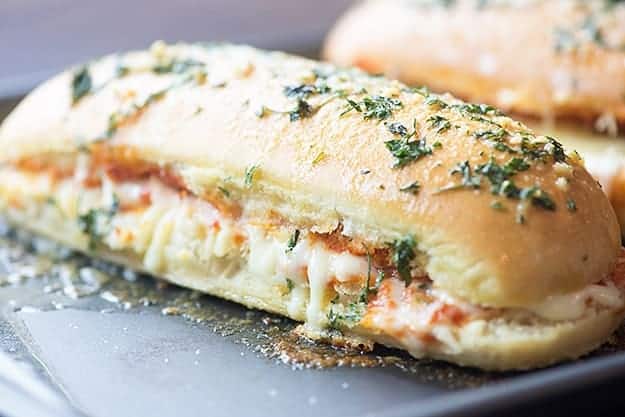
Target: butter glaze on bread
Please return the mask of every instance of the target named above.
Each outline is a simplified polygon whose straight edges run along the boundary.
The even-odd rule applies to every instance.
[[[107,57],[53,78],[32,92],[1,125],[0,207],[12,221],[78,248],[139,268],[170,281],[301,320],[323,329],[330,325],[346,333],[407,349],[415,356],[430,356],[493,369],[528,368],[578,356],[599,344],[620,321],[623,313],[622,292],[615,268],[620,246],[618,225],[610,203],[574,153],[566,155],[555,140],[534,135],[528,128],[488,107],[472,107],[450,96],[439,96],[378,77],[277,53],[226,45],[155,45],[151,50]],[[282,274],[279,285],[256,273],[269,267],[247,258],[257,248],[262,258],[280,265],[305,257],[301,281]],[[189,231],[188,218],[202,220],[202,212],[220,220],[211,260],[184,265],[199,256],[209,229]],[[510,174],[511,185],[494,196],[485,170],[478,178],[478,167],[502,168],[516,157],[528,165]],[[418,298],[438,307],[431,317],[447,316],[444,329],[429,328],[428,336],[407,318],[422,314]],[[587,298],[578,314],[562,320],[549,303],[579,294]],[[419,156],[405,157],[401,167],[389,148],[402,142],[413,152],[421,138]],[[141,245],[136,224],[147,224],[167,210]],[[313,276],[326,266],[335,275],[320,290]],[[103,204],[84,208],[73,184]],[[94,181],[80,169],[83,162],[107,173]],[[608,289],[616,301],[606,304],[591,295]],[[150,194],[137,210],[134,189]],[[279,248],[255,242],[259,239],[281,242]],[[355,320],[350,309],[359,302],[363,309]],[[445,306],[465,312],[460,322]],[[509,334],[511,342],[498,342],[496,334]],[[237,229],[223,246],[224,230]],[[376,290],[368,289],[381,274]],[[398,306],[406,311],[391,314]]]
[[[539,0],[501,1],[455,0],[448,2],[429,0],[368,0],[357,5],[340,20],[329,36],[325,48],[325,57],[340,65],[356,65],[375,73],[383,73],[411,84],[426,85],[437,91],[450,91],[464,99],[493,104],[505,110],[530,116],[566,118],[593,122],[602,115],[613,119],[622,127],[625,123],[625,4],[604,0],[571,0],[559,1]]]

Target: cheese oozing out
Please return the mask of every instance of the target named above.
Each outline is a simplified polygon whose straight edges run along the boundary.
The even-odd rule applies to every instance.
[[[512,309],[492,309],[471,304],[436,288],[427,278],[425,287],[415,282],[409,286],[396,277],[389,277],[362,302],[359,296],[368,281],[371,286],[379,271],[371,267],[366,256],[331,249],[324,241],[303,230],[293,242],[294,226],[266,226],[257,219],[246,218],[245,210],[239,218],[225,215],[209,202],[166,186],[157,177],[139,181],[114,181],[104,175],[99,187],[84,187],[87,165],[78,162],[74,175],[60,180],[43,173],[24,172],[13,167],[0,168],[0,209],[10,220],[48,234],[54,238],[64,237],[65,243],[86,251],[92,246],[133,258],[141,269],[155,275],[161,275],[181,284],[175,277],[195,277],[193,287],[251,306],[282,313],[317,330],[333,326],[332,317],[343,317],[338,326],[355,330],[373,328],[402,335],[412,347],[433,341],[453,347],[454,331],[468,323],[493,317],[514,319],[520,311]],[[525,308],[520,313],[542,320],[558,321],[579,319],[594,309],[623,307],[624,303],[623,290],[610,281],[590,285],[575,293],[553,296],[536,305]]]

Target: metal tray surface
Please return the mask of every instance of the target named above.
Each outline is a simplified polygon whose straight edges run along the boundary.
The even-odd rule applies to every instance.
[[[364,356],[312,344],[292,337],[293,322],[258,311],[252,311],[232,303],[172,286],[70,253],[51,252],[49,243],[0,225],[0,350],[20,363],[18,370],[8,374],[0,356],[0,414],[8,417],[69,415],[108,416],[268,416],[402,416],[467,416],[493,414],[588,388],[625,376],[625,330],[620,330],[611,342],[592,355],[575,362],[533,372],[521,373],[488,373],[433,361],[416,361],[398,351],[381,348]],[[0,101],[0,119],[16,104],[16,100]],[[347,365],[322,368],[313,365],[329,360]],[[68,262],[76,267],[73,274],[57,270]],[[92,272],[81,277],[81,268]]]

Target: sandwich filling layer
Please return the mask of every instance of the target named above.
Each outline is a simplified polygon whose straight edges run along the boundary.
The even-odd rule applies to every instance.
[[[346,221],[331,232],[321,232],[308,225],[293,224],[278,212],[254,210],[232,196],[239,185],[218,186],[199,195],[186,187],[182,167],[160,166],[138,160],[128,151],[96,147],[76,156],[57,156],[26,159],[0,167],[0,207],[11,221],[61,240],[79,250],[108,254],[154,275],[253,307],[275,312],[303,322],[309,335],[342,333],[407,347],[413,355],[435,349],[450,353],[458,351],[458,339],[461,332],[479,333],[484,326],[502,321],[519,327],[581,320],[606,310],[621,310],[625,304],[625,267],[621,256],[613,274],[572,293],[551,296],[539,303],[522,308],[493,308],[468,302],[436,287],[424,271],[425,255],[419,251],[417,242],[411,236],[381,245],[352,234]],[[252,187],[256,173],[251,169],[246,175],[244,187]]]

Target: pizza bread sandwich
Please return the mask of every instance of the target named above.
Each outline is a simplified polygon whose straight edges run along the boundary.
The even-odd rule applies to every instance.
[[[538,130],[556,136],[567,146],[580,151],[590,172],[600,181],[614,206],[621,225],[625,227],[625,141],[622,133],[625,126],[625,2],[605,0],[450,0],[368,0],[359,3],[342,18],[328,37],[324,53],[329,60],[342,65],[355,65],[373,73],[383,73],[412,85],[425,85],[436,91],[447,91],[466,100],[487,103],[524,120]]]
[[[108,56],[55,76],[28,95],[0,126],[0,211],[10,222],[63,243],[72,248],[152,274],[167,281],[304,322],[302,329],[311,337],[382,344],[406,350],[415,357],[429,357],[487,369],[528,369],[578,357],[604,342],[624,318],[625,269],[617,220],[609,201],[575,152],[567,152],[555,138],[538,135],[490,106],[467,104],[448,95],[439,95],[374,76],[280,53],[222,44],[157,44],[148,50]]]

